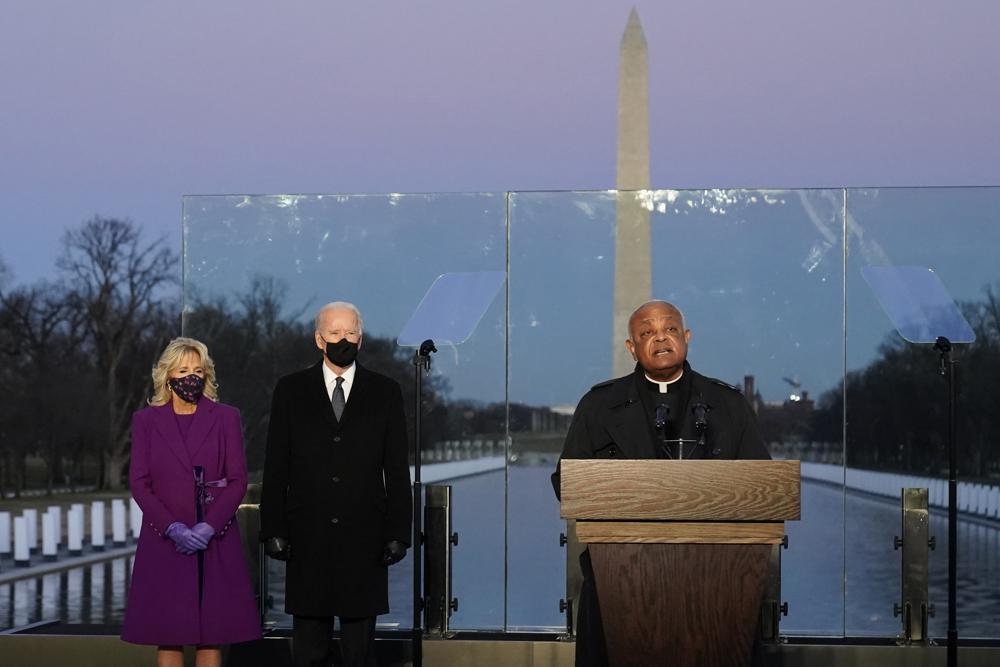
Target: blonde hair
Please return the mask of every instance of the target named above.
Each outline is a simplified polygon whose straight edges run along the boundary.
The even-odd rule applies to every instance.
[[[208,353],[207,345],[193,338],[179,337],[169,342],[152,370],[153,396],[148,401],[149,405],[156,406],[165,405],[171,401],[171,392],[168,385],[169,374],[178,367],[186,354],[192,353],[198,356],[204,371],[205,386],[204,395],[214,401],[218,401],[218,386],[216,379],[214,363]]]

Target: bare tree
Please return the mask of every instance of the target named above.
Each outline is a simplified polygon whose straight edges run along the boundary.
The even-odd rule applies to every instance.
[[[82,330],[78,317],[69,306],[65,288],[44,281],[29,287],[21,287],[8,292],[0,291],[0,328],[4,333],[4,343],[0,352],[5,360],[5,368],[18,368],[17,377],[11,379],[21,387],[8,402],[14,402],[21,426],[16,431],[16,442],[7,446],[21,463],[29,453],[40,453],[47,465],[46,485],[49,493],[61,472],[64,439],[74,430],[76,418],[80,413],[81,400],[86,400],[86,392],[81,390],[89,382],[89,368],[76,362],[75,351],[81,342]],[[23,470],[19,475],[19,484],[24,485]]]
[[[293,309],[288,307],[287,286],[281,280],[261,273],[252,278],[246,291],[232,296],[232,305],[219,296],[212,300],[193,298],[184,323],[185,335],[191,335],[206,343],[215,362],[222,400],[241,409],[248,464],[252,471],[262,468],[273,386],[279,377],[316,363],[322,357],[313,340],[314,325],[306,304]],[[410,352],[397,347],[393,341],[366,333],[361,356],[361,363],[400,382],[403,389],[405,408],[412,428],[413,385]],[[432,413],[424,422],[428,434],[435,438],[441,437],[444,420],[438,417],[448,411],[441,408],[449,386],[440,377],[427,378],[425,386],[425,407]]]
[[[220,398],[241,410],[249,466],[253,469],[262,465],[272,390],[277,377],[308,365],[316,360],[318,353],[311,344],[312,325],[303,323],[303,309],[287,315],[283,312],[287,299],[287,286],[272,276],[258,275],[253,277],[246,292],[234,295],[237,306],[231,306],[222,298],[211,301],[193,299],[194,306],[185,315],[184,334],[193,336],[206,343],[215,362],[220,385]]]
[[[0,402],[0,499],[6,497],[10,487],[15,486],[13,478],[13,454],[12,450],[13,426],[16,409],[8,402]],[[0,382],[6,387],[13,387],[18,375],[11,361],[10,351],[14,349],[14,331],[7,324],[9,319],[6,308],[0,300],[0,357],[5,363],[0,363]],[[0,256],[0,295],[10,278],[10,271]]]
[[[897,333],[890,332],[880,347],[877,358],[865,367],[848,373],[844,383],[822,395],[812,416],[811,440],[835,442],[840,439],[843,427],[843,410],[846,401],[848,420],[846,449],[848,465],[880,469],[941,475],[947,472],[947,406],[943,381],[938,373],[938,354],[929,346],[904,343]],[[996,379],[1000,374],[1000,284],[985,285],[983,300],[960,304],[977,337],[974,342],[956,346],[955,355],[960,376],[958,401],[961,409],[957,430],[960,447],[959,470],[962,475],[978,479],[1000,474],[1000,456],[995,445],[1000,433],[1000,414],[996,409],[995,393]]]
[[[99,484],[102,488],[120,489],[128,451],[131,413],[142,404],[152,355],[174,334],[173,327],[164,327],[166,313],[160,301],[164,289],[176,283],[177,257],[160,239],[144,245],[138,228],[131,220],[95,217],[78,228],[68,231],[63,237],[63,251],[56,263],[70,284],[71,304],[81,319],[105,399],[104,440],[102,447],[102,474]]]

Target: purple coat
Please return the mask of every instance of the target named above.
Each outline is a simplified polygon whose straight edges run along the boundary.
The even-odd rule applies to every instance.
[[[162,645],[210,645],[236,643],[260,638],[261,630],[235,515],[247,487],[247,474],[238,409],[203,398],[199,404],[184,442],[170,404],[136,411],[132,424],[132,449],[129,480],[132,494],[144,514],[137,549],[121,638],[131,643]],[[226,479],[226,487],[207,487],[205,520],[217,531],[204,552],[204,591],[201,606],[198,600],[198,557],[178,553],[172,540],[164,535],[166,528],[176,520],[192,527],[196,522],[195,490],[193,466],[203,466],[205,482]]]

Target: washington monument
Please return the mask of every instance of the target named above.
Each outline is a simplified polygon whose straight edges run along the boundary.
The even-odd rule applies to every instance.
[[[616,177],[616,213],[612,352],[613,378],[632,372],[634,362],[622,344],[628,332],[628,317],[637,305],[651,299],[651,251],[650,212],[637,191],[650,189],[649,159],[648,78],[647,45],[637,13],[634,7],[630,13],[620,46],[618,111],[618,143]]]

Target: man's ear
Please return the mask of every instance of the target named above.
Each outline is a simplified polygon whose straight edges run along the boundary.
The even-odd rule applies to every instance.
[[[325,352],[326,346],[319,332],[320,331],[314,331],[314,338],[316,345],[321,351]]]
[[[685,343],[689,343],[692,335],[692,333],[690,329],[686,329],[688,330],[685,330]]]
[[[627,350],[632,356],[633,360],[637,360],[635,350],[635,346],[632,340],[627,338],[624,343]]]

